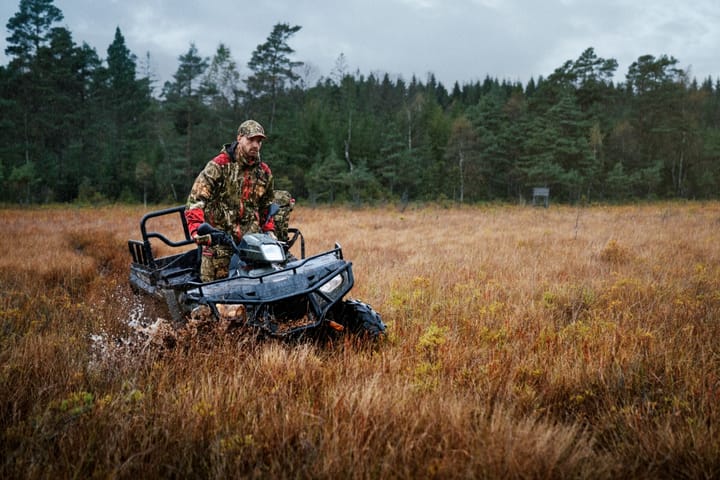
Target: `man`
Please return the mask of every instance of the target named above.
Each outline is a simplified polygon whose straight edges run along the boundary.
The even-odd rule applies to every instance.
[[[263,127],[255,120],[248,120],[239,125],[236,141],[225,145],[217,156],[209,161],[194,183],[188,198],[185,212],[190,234],[199,245],[203,245],[201,265],[201,281],[205,282],[226,277],[232,253],[232,248],[224,245],[213,245],[210,235],[198,235],[197,229],[204,221],[231,234],[238,243],[245,233],[274,232],[274,223],[272,219],[266,222],[269,207],[274,197],[273,177],[269,166],[260,160],[260,152],[265,135]]]

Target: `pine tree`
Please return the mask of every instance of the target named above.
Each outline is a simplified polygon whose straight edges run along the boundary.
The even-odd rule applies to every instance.
[[[215,55],[212,58],[203,78],[202,84],[204,91],[205,102],[215,110],[222,112],[234,111],[238,110],[240,97],[240,73],[228,47],[221,43],[217,48]]]
[[[207,110],[204,103],[204,90],[201,84],[208,65],[208,59],[200,56],[194,43],[191,43],[187,52],[178,57],[180,64],[174,76],[174,82],[166,82],[163,92],[165,98],[164,107],[169,114],[174,127],[170,137],[165,141],[169,157],[162,167],[167,170],[162,176],[169,182],[174,199],[180,198],[189,187],[194,177],[208,155],[205,139],[196,139],[196,130],[207,117]]]
[[[687,78],[684,71],[676,66],[678,62],[675,58],[664,55],[657,58],[651,55],[643,55],[629,67],[627,78],[627,89],[633,93],[631,122],[639,137],[639,142],[643,145],[641,154],[632,168],[646,173],[647,181],[641,181],[637,194],[647,194],[665,179],[663,195],[686,195],[687,162],[688,146],[695,143],[695,138],[699,133],[688,123],[687,106]]]
[[[21,154],[21,158],[8,159],[8,167],[11,171],[24,172],[10,175],[10,179],[22,177],[27,177],[27,172],[36,172],[34,165],[40,161],[39,151],[47,142],[45,133],[40,126],[40,114],[48,99],[48,88],[39,71],[38,60],[40,50],[49,46],[54,25],[63,19],[63,13],[53,5],[53,0],[20,0],[19,10],[7,23],[8,36],[5,52],[11,60],[8,66],[7,90],[16,108],[9,109],[4,113],[18,115],[11,120],[17,129],[18,148],[12,150]],[[23,185],[19,187],[26,201],[30,201],[35,187],[43,181],[34,178],[22,181]]]
[[[121,31],[117,26],[114,39],[107,49],[107,68],[103,96],[103,110],[97,116],[104,119],[105,130],[102,134],[105,139],[102,147],[105,152],[104,158],[107,162],[108,177],[115,180],[105,188],[107,193],[111,198],[116,198],[124,191],[126,195],[130,195],[130,191],[136,184],[136,164],[141,160],[150,165],[147,151],[150,147],[152,130],[147,117],[151,101],[148,79],[137,79],[137,58],[127,47]]]
[[[269,132],[273,131],[277,105],[280,96],[288,86],[299,79],[299,75],[295,72],[296,68],[302,66],[304,62],[292,61],[289,56],[295,52],[288,44],[289,39],[300,30],[301,26],[291,26],[287,23],[278,23],[274,27],[266,42],[258,46],[253,53],[248,65],[253,74],[247,78],[247,100],[251,103],[261,107],[251,110],[251,115],[256,116],[262,112],[263,116],[267,115],[268,120]],[[269,112],[265,112],[261,105],[269,101]]]
[[[467,117],[461,116],[453,122],[452,129],[445,155],[449,165],[447,171],[453,173],[454,183],[457,193],[457,198],[460,203],[465,202],[466,187],[476,200],[479,196],[485,182],[482,173],[481,159],[477,134]]]
[[[58,23],[64,18],[62,12],[53,4],[53,0],[20,0],[19,11],[7,22],[7,29],[11,35],[6,39],[8,45],[5,51],[6,55],[13,58],[11,64],[13,68],[26,72],[30,69],[33,61],[36,57],[40,48],[49,44],[51,31],[54,24]]]
[[[87,46],[80,47],[76,46],[69,31],[64,28],[53,28],[49,46],[39,49],[36,65],[41,79],[38,84],[41,103],[33,122],[41,133],[36,139],[36,145],[42,145],[42,166],[40,173],[43,180],[43,189],[41,193],[41,200],[46,201],[55,200],[68,201],[75,198],[81,178],[87,171],[86,159],[76,153],[82,149],[84,129],[87,125],[87,119],[91,115],[89,97],[92,90],[91,79],[100,65],[96,52]]]

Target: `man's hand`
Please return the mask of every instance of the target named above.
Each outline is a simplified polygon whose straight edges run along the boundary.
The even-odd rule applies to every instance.
[[[274,231],[270,230],[269,230],[264,233],[268,235],[272,238],[272,239],[277,240],[277,238]]]
[[[209,246],[212,245],[212,238],[210,234],[202,235],[197,235],[197,234],[193,236],[193,239],[197,245],[205,246]]]

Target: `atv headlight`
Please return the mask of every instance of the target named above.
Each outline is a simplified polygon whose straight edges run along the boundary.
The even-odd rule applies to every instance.
[[[338,274],[332,278],[327,282],[320,287],[319,290],[327,295],[330,295],[336,290],[342,286],[344,279],[343,274]]]
[[[276,244],[262,244],[260,247],[263,255],[267,261],[274,262],[280,262],[285,260],[284,252],[280,246]]]

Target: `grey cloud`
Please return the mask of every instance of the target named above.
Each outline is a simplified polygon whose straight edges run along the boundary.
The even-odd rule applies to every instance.
[[[191,42],[195,43],[201,55],[210,57],[221,42],[230,48],[243,75],[252,51],[267,38],[275,23],[286,22],[303,27],[291,40],[297,58],[313,66],[319,75],[329,75],[338,56],[344,52],[350,71],[390,73],[409,79],[413,74],[423,81],[430,71],[449,88],[456,81],[462,83],[483,79],[486,75],[526,83],[531,77],[546,76],[567,60],[575,59],[588,47],[594,47],[598,56],[619,60],[618,74],[622,79],[630,64],[643,54],[673,55],[682,66],[692,65],[692,74],[700,78],[720,76],[720,70],[715,51],[720,43],[720,3],[715,0],[695,0],[682,3],[668,0],[618,0],[602,2],[587,0],[560,0],[539,2],[532,0],[348,0],[341,1],[277,0],[270,2],[215,0],[204,1],[132,0],[98,2],[94,0],[56,0],[77,43],[87,42],[103,58],[113,38],[115,26],[119,26],[130,49],[142,60],[149,51],[154,70],[161,83],[171,78],[177,67],[177,57],[187,51]],[[0,17],[6,21],[18,10],[19,0],[0,3]],[[5,34],[0,39],[0,50],[6,49]],[[7,64],[7,58],[0,52],[0,63]]]

